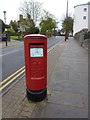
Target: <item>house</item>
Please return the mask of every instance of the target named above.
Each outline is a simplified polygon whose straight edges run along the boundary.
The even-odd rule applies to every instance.
[[[89,29],[90,31],[90,2],[89,2],[85,4],[81,4],[74,7],[75,12],[74,17],[74,22],[73,31],[73,35],[75,35],[75,34],[83,29]]]
[[[27,15],[27,18],[23,18],[23,15],[20,15],[19,18],[18,24],[19,28],[19,31],[25,32],[26,30],[34,26],[34,22],[33,21],[30,17],[30,15]]]
[[[2,32],[2,20],[0,18],[0,43],[2,40],[2,36],[1,38]]]

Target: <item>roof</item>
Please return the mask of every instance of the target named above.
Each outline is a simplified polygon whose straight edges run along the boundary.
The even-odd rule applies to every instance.
[[[28,37],[32,38],[30,37],[36,37],[39,38],[37,37],[42,38],[48,38],[44,35],[38,34],[28,34],[30,35],[26,35],[24,38]]]
[[[74,8],[79,6],[90,5],[90,0],[88,3],[84,4],[82,4],[74,6]]]

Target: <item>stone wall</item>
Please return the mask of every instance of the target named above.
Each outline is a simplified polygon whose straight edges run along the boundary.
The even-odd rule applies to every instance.
[[[90,49],[89,45],[90,47],[90,31],[87,30],[89,29],[84,29],[75,34],[74,38],[79,42],[80,46],[86,48],[86,49]]]

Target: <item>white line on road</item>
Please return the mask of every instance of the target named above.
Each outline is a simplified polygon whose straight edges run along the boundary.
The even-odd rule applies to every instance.
[[[11,52],[10,52],[0,55],[0,56],[4,56],[18,51],[20,50],[16,50]]]
[[[5,88],[6,86],[8,86],[9,84],[12,83],[16,78],[18,78],[19,76],[25,72],[25,66],[24,66],[8,77],[8,78],[6,78],[5,80],[0,83],[1,86],[3,83],[5,83],[7,80],[8,82],[0,88],[0,91]],[[53,46],[48,49],[48,53],[53,50],[57,45],[60,45],[62,41],[59,42]],[[19,50],[17,50],[10,52],[6,54],[3,54],[3,55],[7,55],[7,54],[13,53],[13,52],[19,51]],[[17,73],[19,73],[17,74]],[[14,75],[16,75],[14,76]],[[10,80],[9,79],[10,79]],[[9,81],[8,80],[9,80]]]
[[[53,46],[48,49],[48,53],[52,50],[58,45],[61,45],[61,42],[63,42],[63,40],[57,43]]]
[[[19,49],[19,50],[17,50],[10,52],[3,54],[0,55],[0,57],[3,56],[16,52],[20,50],[22,50],[23,49]],[[48,52],[49,52],[53,49],[58,45],[58,43],[53,46],[49,48]],[[63,41],[58,42],[61,43]]]

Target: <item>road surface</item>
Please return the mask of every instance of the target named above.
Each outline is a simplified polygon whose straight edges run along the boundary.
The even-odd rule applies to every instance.
[[[2,54],[0,54],[0,59],[2,56],[2,64],[0,65],[0,69],[2,69],[2,76],[1,74],[2,78],[2,82],[3,81],[5,82],[1,84],[6,88],[8,86],[5,86],[6,82],[7,81],[8,81],[12,78],[12,74],[15,73],[13,76],[14,76],[18,75],[16,73],[18,70],[18,73],[22,71],[22,69],[24,74],[24,67],[23,69],[24,63],[24,48],[23,44],[20,45],[11,47],[5,48],[2,50]],[[57,43],[63,40],[65,38],[61,36],[55,36],[57,37],[52,37],[48,39],[48,49]],[[10,79],[6,79],[9,77],[10,75]],[[17,77],[18,79],[18,76]],[[9,85],[10,87],[10,84]]]

